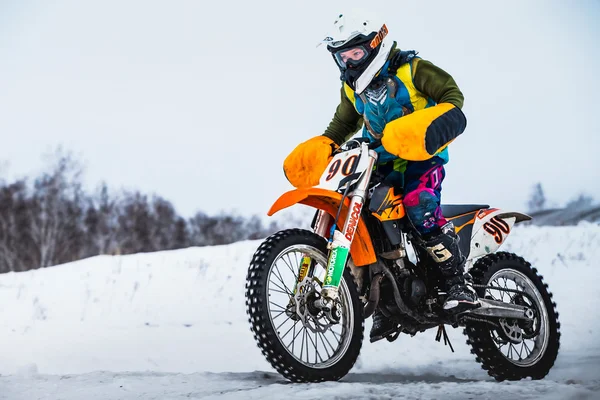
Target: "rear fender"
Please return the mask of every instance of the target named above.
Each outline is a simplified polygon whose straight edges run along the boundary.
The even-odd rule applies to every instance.
[[[483,209],[478,212],[474,218],[472,234],[470,246],[470,252],[467,258],[472,259],[488,254],[496,252],[510,234],[515,223],[531,220],[531,216],[516,212],[506,212],[499,209],[490,208],[492,209]]]
[[[326,212],[335,218],[343,197],[340,193],[320,188],[297,189],[284,193],[273,205],[267,214],[270,216],[281,210],[296,204],[304,204],[322,210]],[[365,266],[376,262],[376,257],[371,238],[362,216],[359,220],[357,229],[353,240],[350,247],[350,253],[353,261],[356,266]],[[339,227],[343,227],[347,216],[350,199],[345,198],[338,222]]]

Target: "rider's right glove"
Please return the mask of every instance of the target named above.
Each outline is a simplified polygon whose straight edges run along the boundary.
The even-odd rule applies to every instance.
[[[304,188],[318,185],[320,178],[328,164],[337,145],[330,139],[321,135],[312,138],[296,147],[286,158],[283,165],[285,176],[292,185],[298,188]]]

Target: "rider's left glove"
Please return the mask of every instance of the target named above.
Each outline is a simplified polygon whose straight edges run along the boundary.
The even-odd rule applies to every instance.
[[[327,166],[337,145],[332,140],[327,137],[321,135],[312,138],[307,141],[300,144],[288,155],[283,164],[284,172],[286,177],[292,185],[298,188],[304,188],[318,185],[320,178]]]
[[[401,118],[395,119],[386,125],[383,132],[382,144],[386,151],[402,159],[410,161],[420,161],[427,160],[442,151],[466,129],[466,119],[461,109],[449,103],[440,103],[440,104],[414,112]]]

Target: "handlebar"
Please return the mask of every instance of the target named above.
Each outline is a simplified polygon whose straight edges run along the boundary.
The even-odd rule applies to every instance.
[[[345,143],[334,151],[333,154],[337,154],[354,148],[360,147],[359,143],[368,143],[368,149],[372,150],[377,148],[382,145],[381,140],[376,140],[370,143],[368,138],[358,137],[360,138],[353,138],[349,141]],[[354,143],[349,145],[352,141]],[[344,150],[343,147],[347,147]]]
[[[381,140],[380,139],[373,142],[369,143],[368,148],[371,149],[375,149],[381,146],[382,144]]]

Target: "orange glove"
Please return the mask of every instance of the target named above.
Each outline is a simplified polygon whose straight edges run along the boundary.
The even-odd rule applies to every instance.
[[[420,161],[429,159],[443,150],[466,129],[466,119],[462,111],[451,103],[441,103],[436,106],[416,111],[411,114],[389,122],[385,127],[381,141],[385,150],[405,160],[414,161]]]
[[[327,137],[321,135],[312,138],[307,141],[300,144],[290,153],[284,161],[283,167],[285,176],[294,187],[301,188],[311,187],[318,185],[320,178],[332,157],[332,152],[338,147],[333,141]]]

